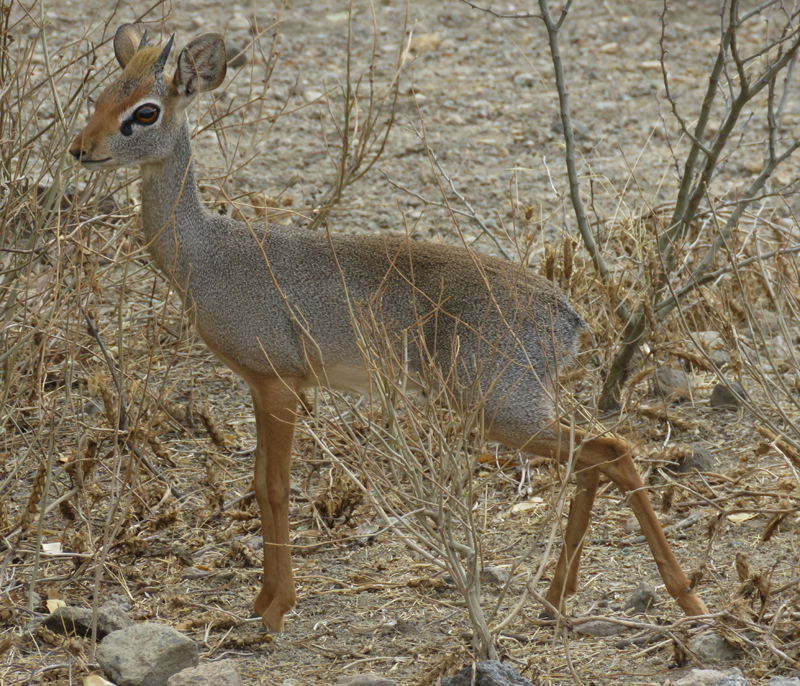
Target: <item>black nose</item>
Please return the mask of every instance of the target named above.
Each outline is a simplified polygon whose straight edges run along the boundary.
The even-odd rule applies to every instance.
[[[76,161],[80,161],[83,156],[88,154],[88,152],[83,146],[83,140],[79,137],[74,139],[72,143],[69,147],[69,152]]]

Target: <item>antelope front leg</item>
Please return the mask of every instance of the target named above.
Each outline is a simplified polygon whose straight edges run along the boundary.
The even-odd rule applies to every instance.
[[[284,616],[295,604],[296,598],[291,561],[288,508],[289,508],[291,458],[297,401],[294,387],[282,379],[260,384],[252,393],[257,427],[257,444],[254,485],[261,515],[263,542],[263,571],[262,588],[255,602],[255,611],[266,627],[275,632],[282,631],[284,624]]]

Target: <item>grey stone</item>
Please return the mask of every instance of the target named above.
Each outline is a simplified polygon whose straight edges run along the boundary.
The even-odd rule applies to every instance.
[[[782,360],[789,357],[791,354],[791,345],[787,343],[783,336],[777,333],[767,344],[767,348],[770,355],[778,360]]]
[[[237,12],[228,20],[227,27],[229,31],[246,31],[251,29],[251,25],[247,18]]]
[[[730,362],[731,355],[725,342],[718,332],[714,331],[703,331],[692,335],[698,346],[706,353],[713,363],[720,367]]]
[[[689,445],[693,449],[693,453],[681,462],[674,471],[678,473],[689,473],[695,470],[699,472],[708,472],[713,470],[717,463],[716,459],[712,453],[700,443],[695,442]]]
[[[600,637],[614,636],[629,631],[627,627],[623,625],[605,621],[599,620],[584,623],[574,627],[574,634]]]
[[[131,603],[127,599],[115,596],[104,603],[98,608],[98,632],[100,629],[100,624],[102,623],[103,628],[107,633],[133,626],[135,622],[128,614],[131,608]]]
[[[692,386],[690,378],[683,370],[667,367],[661,367],[653,374],[652,390],[655,395],[674,399],[685,400],[689,399]]]
[[[366,673],[353,676],[339,677],[335,683],[337,686],[396,686],[396,682],[392,681],[374,673]]]
[[[485,567],[481,572],[481,580],[483,583],[501,586],[508,582],[509,578],[509,572],[505,569],[497,567]]]
[[[742,676],[738,675],[727,675],[712,683],[711,686],[750,686],[750,682]]]
[[[170,627],[154,623],[143,623],[110,633],[101,642],[96,652],[96,658],[106,676],[118,686],[164,686],[169,678],[184,669],[198,665],[199,661],[197,643]]]
[[[204,663],[198,666],[185,669],[170,677],[167,681],[167,686],[241,686],[242,682],[235,663],[232,659],[225,659],[217,662]]]
[[[632,610],[636,613],[641,613],[645,612],[653,605],[657,602],[657,596],[655,587],[645,582],[641,582],[626,601],[624,607],[624,611],[628,611]]]
[[[59,608],[47,617],[42,624],[49,629],[57,634],[87,637],[91,636],[92,616],[92,610],[87,608],[68,606]],[[98,609],[97,620],[97,639],[101,640],[110,633],[133,625],[133,621],[126,613],[126,607],[117,600],[109,600]]]
[[[68,606],[57,608],[41,624],[57,634],[69,636],[74,635],[81,637],[87,637],[91,631],[92,614],[92,610],[87,608]],[[99,633],[99,625],[98,628],[98,638],[100,638]]]
[[[518,73],[513,78],[513,82],[516,87],[521,88],[532,88],[536,83],[536,79],[534,75],[526,73]]]
[[[572,124],[573,133],[578,140],[582,140],[588,138],[589,132],[586,126],[580,123],[573,121]],[[564,131],[563,123],[560,118],[555,120],[551,126],[551,131],[562,136]]]
[[[741,385],[736,382],[729,382],[728,385],[721,383],[717,383],[712,392],[709,403],[712,408],[719,409],[735,409],[741,407],[742,403],[741,399],[746,399],[747,395]]]
[[[756,310],[754,313],[754,323],[758,325],[763,334],[770,334],[775,333],[781,330],[780,317],[776,314],[767,310]]]
[[[717,634],[708,634],[694,637],[689,643],[689,648],[703,660],[714,660],[722,662],[734,660],[740,658],[740,651],[732,645],[723,637]]]
[[[674,682],[674,686],[712,686],[712,684],[716,684],[719,680],[729,676],[742,676],[741,672],[737,667],[731,670],[693,669],[680,679]]]
[[[800,678],[796,677],[791,677],[773,676],[767,681],[767,686],[800,686]]]
[[[237,69],[245,65],[248,59],[247,53],[234,43],[230,42],[226,42],[225,46],[226,52],[227,66],[233,69]]]
[[[474,664],[475,672],[473,681],[473,664],[466,665],[454,676],[446,677],[441,680],[441,686],[533,686],[530,681],[521,676],[509,664],[500,662],[496,660],[486,660]]]

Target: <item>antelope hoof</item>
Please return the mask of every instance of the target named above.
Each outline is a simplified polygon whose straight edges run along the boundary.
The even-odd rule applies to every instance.
[[[694,591],[680,595],[676,600],[680,606],[688,616],[696,616],[710,614],[704,602]]]
[[[254,616],[263,617],[274,600],[274,594],[267,594],[261,591],[254,602]]]
[[[267,629],[274,633],[279,633],[283,631],[284,625],[285,610],[279,609],[274,601],[261,616],[262,622]]]

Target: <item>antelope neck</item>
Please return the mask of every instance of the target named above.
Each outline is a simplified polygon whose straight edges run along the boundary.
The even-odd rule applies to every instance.
[[[192,145],[188,123],[184,120],[179,129],[172,154],[159,162],[141,164],[142,180],[142,214],[143,228],[148,247],[159,268],[172,280],[183,295],[187,292],[193,247],[203,243],[203,228],[210,225],[210,214],[201,201],[195,178]]]

